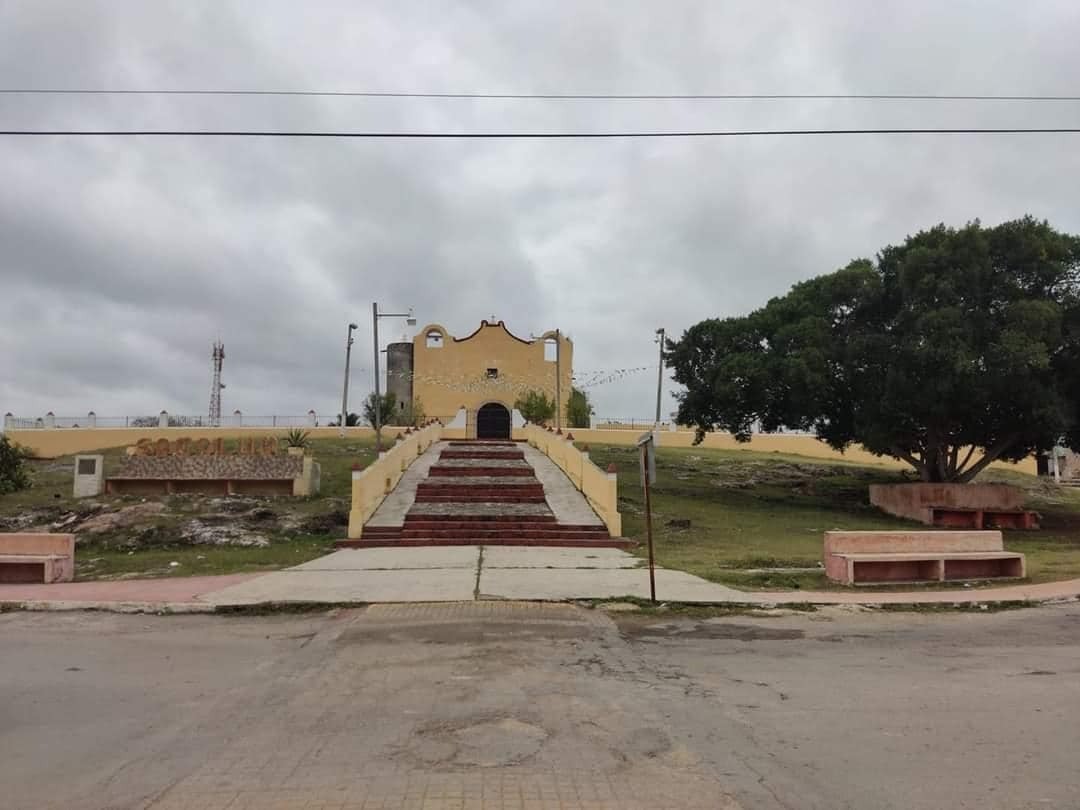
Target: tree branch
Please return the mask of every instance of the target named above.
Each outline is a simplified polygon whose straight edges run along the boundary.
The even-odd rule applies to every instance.
[[[971,458],[975,450],[975,445],[971,445],[964,459],[956,467],[954,471],[954,475],[960,475]]]
[[[957,481],[960,483],[967,483],[976,477],[978,473],[999,457],[1017,438],[1014,434],[1000,441],[986,451],[985,455],[968,470],[958,476]]]

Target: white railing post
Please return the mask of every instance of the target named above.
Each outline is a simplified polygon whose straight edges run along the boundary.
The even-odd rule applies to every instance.
[[[55,428],[55,414],[51,411],[46,414],[44,424],[45,428]]]
[[[14,428],[14,417],[11,412],[7,412],[4,416],[4,427],[5,431]]]
[[[242,426],[242,414],[241,410],[237,409],[233,411],[232,420],[232,424],[237,427]]]
[[[317,417],[316,413],[313,409],[308,411],[307,416],[307,425],[310,427],[315,427],[317,424]]]
[[[158,428],[168,428],[168,415],[167,411],[163,410],[159,413],[158,422]]]
[[[95,411],[89,411],[87,417],[87,428],[96,428],[97,424],[97,419]]]

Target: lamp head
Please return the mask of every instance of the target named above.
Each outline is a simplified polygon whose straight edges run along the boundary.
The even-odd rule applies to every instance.
[[[359,328],[357,324],[355,323],[350,323],[348,326],[349,330],[355,330]]]
[[[409,326],[414,326],[417,324],[417,320],[413,315],[413,309],[411,306],[408,311],[408,316],[405,323]]]

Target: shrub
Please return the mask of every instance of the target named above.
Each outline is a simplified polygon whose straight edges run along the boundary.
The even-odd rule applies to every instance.
[[[0,435],[0,494],[12,493],[30,487],[30,480],[25,468],[24,462],[29,456],[28,452],[5,435]]]

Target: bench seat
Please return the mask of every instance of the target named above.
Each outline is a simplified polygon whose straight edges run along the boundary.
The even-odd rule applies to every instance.
[[[849,563],[849,583],[855,585],[914,583],[945,580],[1024,578],[1025,574],[1024,555],[1010,552],[943,552],[939,554],[923,553],[845,553],[833,554]]]
[[[943,527],[976,529],[995,528],[1034,530],[1039,528],[1039,514],[1033,511],[1018,509],[979,509],[960,507],[949,507],[931,506],[930,515],[932,525]]]
[[[954,532],[846,532],[826,532],[825,547],[826,575],[832,580],[851,585],[894,584],[1009,578],[1022,578],[1026,575],[1024,554],[1004,551],[1000,531]]]
[[[74,574],[74,535],[68,534],[33,533],[0,533],[0,583],[49,583],[73,580]]]

